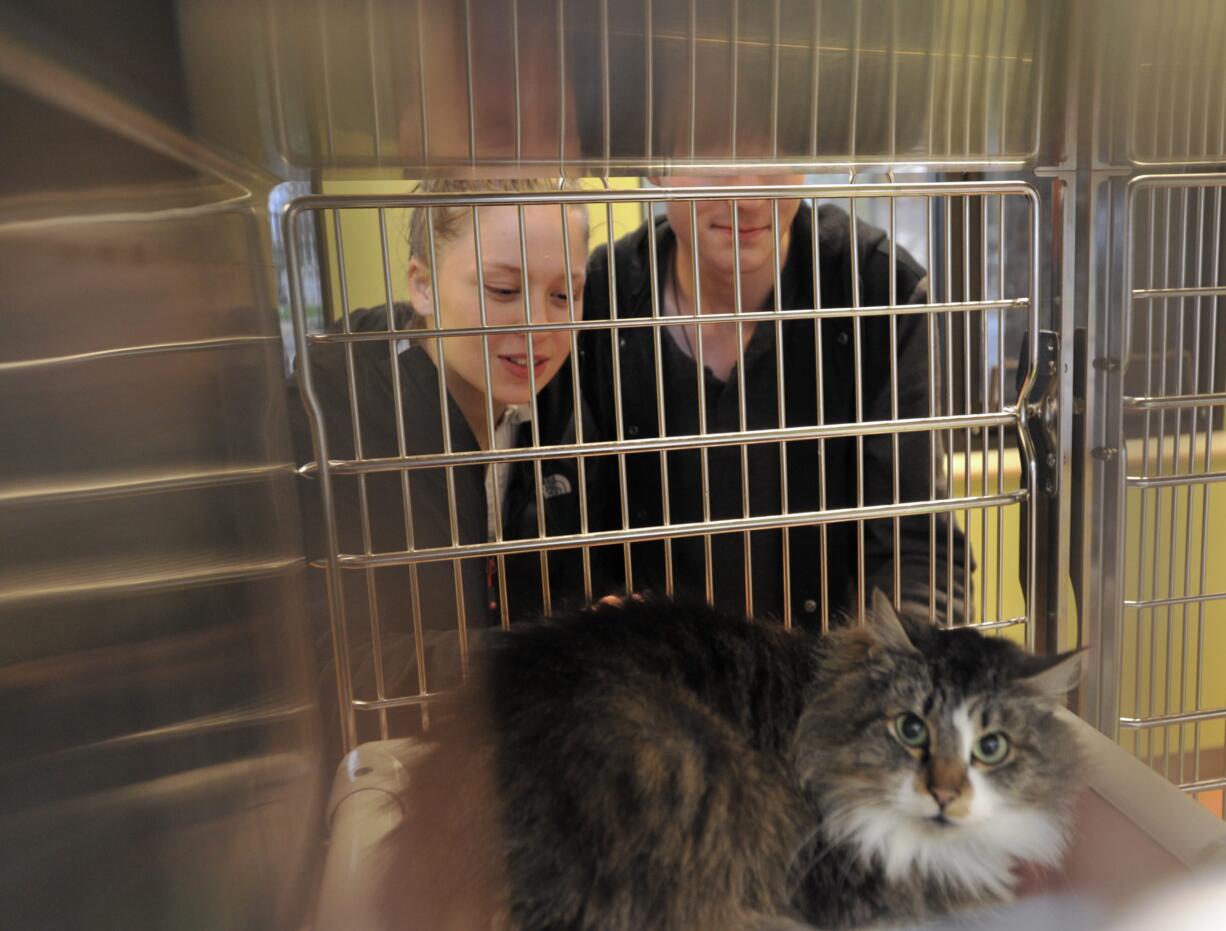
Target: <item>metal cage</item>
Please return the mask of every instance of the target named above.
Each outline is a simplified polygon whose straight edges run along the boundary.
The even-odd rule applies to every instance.
[[[0,433],[10,440],[0,473],[1,696],[12,711],[0,768],[0,832],[22,855],[0,872],[0,910],[9,924],[43,927],[302,926],[310,895],[325,772],[342,748],[426,726],[432,698],[457,680],[479,623],[515,621],[514,596],[476,605],[456,579],[503,584],[512,563],[539,608],[645,585],[718,602],[822,629],[842,607],[856,620],[872,584],[900,593],[906,528],[918,527],[925,613],[1021,640],[1036,651],[1090,648],[1075,712],[1116,746],[1095,740],[1099,797],[1185,866],[1221,836],[1226,790],[1226,269],[1222,203],[1226,179],[1226,2],[1199,0],[141,0],[139,16],[69,1],[0,9],[0,82],[6,158],[1,180]],[[693,401],[687,430],[663,427],[685,405],[657,380],[663,352],[680,352],[697,377],[706,361],[696,323],[668,312],[663,268],[650,268],[651,313],[630,315],[613,288],[607,317],[579,316],[573,284],[558,314],[431,330],[402,325],[404,216],[411,211],[587,212],[590,246],[604,246],[657,215],[740,201],[843,212],[851,228],[881,230],[893,271],[885,297],[779,302],[702,315],[701,325],[767,332],[770,396],[795,385],[814,414],[752,420],[737,393],[717,429]],[[405,411],[448,438],[447,346],[509,337],[570,342],[554,394],[579,407],[593,364],[647,334],[641,369],[612,365],[607,398],[650,386],[658,404],[641,419],[496,444],[417,450],[396,427]],[[506,472],[525,481],[532,519],[467,537],[453,529],[466,515],[451,486]],[[781,361],[791,335],[892,389],[828,417],[823,378]],[[565,532],[539,520],[571,466],[586,509],[589,471],[612,477],[608,510],[582,510]],[[659,462],[658,499],[697,501],[697,518],[638,516],[628,466]],[[398,364],[402,348],[437,351],[436,410],[414,410]],[[567,179],[534,192],[414,194],[408,180]],[[904,411],[893,331],[918,331],[924,404]],[[758,540],[794,557],[811,538],[850,567],[837,579],[756,556]],[[368,359],[391,372],[389,404],[372,412],[354,390]],[[347,754],[329,817],[376,781],[361,760]],[[896,293],[896,259],[907,253],[927,277],[922,300]],[[847,451],[848,501],[823,499],[834,449]],[[754,461],[766,454],[777,490],[755,504]],[[317,706],[321,687],[341,731],[325,752]],[[358,443],[368,413],[391,424],[382,449]],[[412,537],[425,507],[443,515],[435,539]],[[449,632],[424,624],[420,601],[442,605]],[[754,585],[767,576],[782,594],[775,611]],[[425,474],[441,476],[432,500],[413,495]],[[703,500],[723,493],[731,510],[702,512]],[[357,829],[332,834],[342,860]],[[692,463],[684,484],[667,477],[674,462]],[[409,609],[384,611],[383,584]],[[776,280],[784,230],[772,221]],[[541,424],[534,391],[522,423]],[[329,387],[345,417],[327,420]],[[327,633],[311,657],[311,621]]]
[[[1221,268],[1223,175],[1142,175],[1129,182],[1127,193],[1127,243],[1125,356],[1136,373],[1120,403],[1126,437],[1128,472],[1120,486],[1120,506],[1127,519],[1135,516],[1138,531],[1119,549],[1120,577],[1132,581],[1123,585],[1121,636],[1133,639],[1132,651],[1120,670],[1122,703],[1121,730],[1134,751],[1190,792],[1226,787],[1226,774],[1209,776],[1202,744],[1203,727],[1221,730],[1226,696],[1206,692],[1205,666],[1214,647],[1206,641],[1207,607],[1226,596],[1209,571],[1223,565],[1222,542],[1210,537],[1212,486],[1226,479],[1215,443],[1219,441],[1226,395],[1221,389],[1220,297],[1226,294]]]
[[[704,541],[705,571],[693,587],[714,599],[711,540],[717,534],[740,536],[746,577],[744,611],[754,613],[750,534],[779,528],[786,555],[790,527],[821,526],[849,522],[856,526],[856,616],[866,605],[865,523],[892,522],[894,591],[901,564],[899,522],[904,517],[929,517],[928,612],[937,622],[938,551],[950,592],[955,572],[970,580],[972,546],[988,568],[979,586],[963,584],[960,615],[985,629],[1019,628],[1032,646],[1036,576],[1037,509],[1026,506],[1034,494],[1055,495],[1055,471],[1044,457],[1055,452],[1043,441],[1044,391],[1055,356],[1037,326],[1038,194],[1020,181],[686,188],[544,194],[422,195],[404,197],[308,196],[294,200],[285,211],[299,376],[307,405],[313,409],[318,458],[302,471],[317,478],[326,509],[327,553],[317,566],[326,570],[344,711],[374,712],[424,702],[432,693],[422,664],[414,694],[386,694],[380,621],[372,570],[401,566],[414,603],[420,605],[417,565],[449,561],[458,579],[461,559],[539,552],[543,607],[550,607],[548,551],[575,547],[583,553],[584,594],[588,600],[609,593],[593,590],[590,551],[613,543],[625,549],[626,587],[635,590],[633,542],[665,541],[665,594],[673,595],[673,541],[696,537]],[[631,204],[642,213],[663,202],[695,205],[702,200],[766,199],[776,206],[781,198],[803,199],[815,215],[820,203],[843,204],[853,231],[874,206],[885,219],[892,256],[899,247],[899,206],[911,217],[928,273],[925,303],[863,306],[854,287],[850,306],[782,309],[777,298],[773,309],[702,315],[700,325],[773,326],[781,343],[784,321],[850,321],[854,380],[861,383],[861,320],[878,316],[890,320],[892,348],[900,315],[923,316],[929,383],[943,388],[929,393],[928,409],[899,420],[897,353],[873,361],[890,367],[891,396],[881,410],[893,418],[871,419],[857,390],[855,422],[789,425],[780,406],[774,428],[747,428],[745,386],[739,383],[739,429],[709,433],[700,413],[697,433],[669,433],[660,359],[662,334],[699,318],[664,315],[655,299],[651,317],[618,317],[615,294],[611,320],[576,320],[576,296],[569,292],[567,320],[408,331],[396,328],[390,314],[383,329],[353,332],[344,281],[340,286],[339,331],[321,332],[307,320],[295,226],[314,220],[332,232],[333,262],[344,262],[343,213],[369,210],[378,227],[388,304],[392,305],[388,210],[463,207],[478,225],[482,206],[576,205],[606,213],[610,230],[614,204]],[[626,327],[653,328],[658,423],[655,438],[632,437],[620,421],[613,437],[577,437],[573,444],[413,455],[390,456],[362,456],[353,345],[381,343],[394,358],[397,345],[430,340],[437,346],[439,394],[445,396],[446,340],[503,333],[568,333],[575,361],[570,370],[573,404],[579,408],[578,333],[599,333],[618,355],[620,332]],[[579,534],[550,536],[539,510],[536,535],[503,540],[500,520],[489,543],[459,542],[453,469],[511,462],[533,462],[536,500],[543,498],[541,461],[577,456],[581,483],[585,460],[613,456],[620,465],[620,527],[591,529],[584,512]],[[708,506],[699,524],[663,523],[631,526],[624,467],[626,456],[698,451],[703,501],[710,498],[709,449],[732,448],[740,452],[742,514],[713,520]],[[445,468],[451,536],[448,546],[417,547],[408,535],[400,551],[372,548],[365,476],[378,473]],[[816,440],[815,481],[824,482],[823,456],[827,440],[852,437],[856,445],[856,506],[797,511],[788,507],[788,449]],[[355,456],[332,458],[313,381],[312,347],[343,345]],[[341,596],[346,572],[366,574],[375,694],[356,698],[350,669],[353,635]],[[782,495],[775,510],[751,514],[747,448],[765,443],[781,447]],[[914,501],[900,498],[898,437],[921,432],[932,437],[926,494]],[[333,484],[338,476],[358,476],[363,552],[346,552],[339,546]],[[892,472],[892,501],[865,503],[865,438],[889,440],[882,467]],[[831,584],[820,564],[811,569],[822,574],[819,598],[806,601],[799,611],[819,616],[823,630],[830,622]],[[936,513],[952,513],[973,544],[955,555],[951,520],[938,535]],[[407,478],[398,502],[410,531],[414,522]],[[396,423],[402,423],[405,392],[396,369]],[[805,389],[821,397],[824,380],[821,362]],[[774,354],[780,393],[788,383],[781,352]],[[413,636],[421,665],[422,618],[415,614]],[[1025,357],[1006,366],[1006,346],[1019,346]],[[455,586],[457,619],[466,617],[462,587]],[[669,501],[669,471],[661,468],[661,499]],[[620,410],[622,385],[616,378],[608,388]],[[823,329],[817,326],[811,336],[820,361]],[[785,599],[781,621],[793,623],[793,604]],[[457,631],[462,662],[467,642],[462,622]],[[652,267],[651,294],[660,294],[658,269]],[[692,363],[703,369],[701,335]],[[781,274],[776,225],[775,281]],[[1009,586],[1025,594],[1005,604]],[[493,406],[486,411],[487,429],[493,436]],[[784,591],[790,584],[787,561],[782,567]],[[489,340],[484,339],[485,371],[489,371]],[[380,733],[388,735],[387,716],[380,715]],[[528,262],[521,222],[520,255]],[[511,621],[503,599],[500,621]],[[737,364],[746,364],[743,339]],[[538,421],[534,394],[531,421]]]
[[[329,577],[336,615],[344,577],[434,562],[576,548],[584,554],[585,591],[592,593],[587,552],[604,544],[623,547],[632,587],[634,543],[692,537],[706,541],[702,594],[712,599],[711,537],[739,533],[747,556],[754,531],[857,523],[857,586],[865,586],[863,527],[869,521],[950,512],[967,539],[963,616],[980,625],[1016,628],[1033,649],[1090,643],[1097,658],[1080,700],[1082,714],[1191,790],[1220,788],[1216,758],[1165,750],[1216,732],[1226,703],[1198,685],[1207,657],[1201,639],[1218,598],[1196,583],[1211,578],[1210,492],[1221,471],[1213,443],[1220,412],[1218,230],[1208,203],[1220,194],[1220,178],[1209,175],[1139,176],[1154,167],[1220,164],[1222,86],[1208,58],[1221,11],[1186,3],[1173,18],[1140,1],[1118,17],[1096,8],[1076,16],[1052,3],[967,5],[938,1],[905,11],[897,4],[740,4],[667,3],[456,7],[441,15],[429,4],[368,4],[351,29],[337,34],[326,4],[312,21],[312,42],[289,42],[272,63],[283,91],[316,62],[305,89],[277,96],[277,148],[291,164],[327,167],[337,181],[291,201],[283,219],[298,357],[325,343],[421,341],[421,334],[342,332],[351,307],[344,276],[346,217],[376,227],[388,305],[398,269],[389,217],[422,206],[582,204],[612,230],[615,206],[648,218],[661,204],[782,195],[783,189],[637,188],[543,194],[436,197],[345,193],[346,168],[394,163],[406,175],[588,173],[616,181],[654,173],[787,170],[810,173],[806,186],[786,192],[811,204],[836,201],[860,221],[886,227],[891,248],[909,248],[930,276],[927,304],[755,310],[709,321],[780,327],[788,321],[925,314],[934,391],[927,417],[693,433],[648,439],[617,433],[560,446],[367,461],[360,455],[303,463],[324,493],[337,476],[529,461],[542,461],[698,451],[705,494],[711,450],[804,440],[891,438],[922,430],[939,441],[928,495],[840,509],[743,513],[691,525],[632,525],[623,483],[620,525],[558,537],[541,532],[513,540],[390,549],[332,547],[316,566]],[[395,733],[384,712],[431,696],[423,669],[413,689],[355,694],[347,660],[337,655],[345,711],[377,712],[379,734]],[[511,331],[602,332],[615,346],[620,328],[650,326],[662,333],[688,325],[654,308],[651,318],[523,323]],[[420,39],[424,22],[434,22],[439,41],[391,49],[382,38],[403,27]],[[379,667],[379,618],[362,623],[361,663]],[[1069,60],[1061,28],[1085,29],[1085,65]],[[1161,327],[1133,308],[1117,321],[1114,301],[1161,310]],[[315,113],[306,136],[289,132],[296,111]],[[270,37],[286,35],[276,4],[268,6]],[[933,583],[937,552],[951,568],[952,544],[933,539]],[[368,110],[337,108],[364,86]],[[1172,299],[1199,302],[1199,313],[1165,310]],[[829,623],[828,579],[814,610]],[[1083,126],[1075,120],[1074,97],[1095,116]],[[1187,543],[1171,530],[1176,496]],[[549,603],[548,562],[541,556],[544,602]],[[310,361],[302,367],[303,392],[310,396]],[[437,344],[472,333],[431,334]],[[787,604],[780,620],[803,613]]]

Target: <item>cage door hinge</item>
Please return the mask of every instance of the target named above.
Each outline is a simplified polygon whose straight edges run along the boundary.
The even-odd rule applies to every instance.
[[[1035,462],[1038,487],[1048,496],[1054,496],[1059,490],[1059,459],[1058,404],[1059,392],[1060,338],[1058,332],[1041,329],[1038,333],[1037,363],[1027,390],[1021,400],[1022,426]]]

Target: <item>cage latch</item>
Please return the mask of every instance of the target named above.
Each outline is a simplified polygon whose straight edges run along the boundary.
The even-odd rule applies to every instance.
[[[1035,462],[1038,485],[1049,497],[1057,493],[1059,485],[1058,426],[1058,374],[1060,357],[1060,339],[1057,331],[1039,330],[1038,335],[1037,365],[1022,403],[1023,424]]]

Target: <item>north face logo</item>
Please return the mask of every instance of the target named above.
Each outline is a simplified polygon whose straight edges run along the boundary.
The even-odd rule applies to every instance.
[[[542,491],[545,498],[553,498],[572,493],[573,489],[568,477],[561,474],[551,474],[543,477]]]

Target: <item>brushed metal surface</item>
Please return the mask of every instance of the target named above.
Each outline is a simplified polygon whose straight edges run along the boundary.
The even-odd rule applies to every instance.
[[[1062,5],[1046,0],[971,3],[964,0],[580,0],[465,0],[346,0],[231,2],[184,0],[180,5],[188,93],[203,133],[257,161],[273,150],[283,169],[407,169],[415,175],[535,164],[616,173],[698,164],[801,163],[813,170],[878,162],[1006,166],[1032,161],[1061,143],[1057,132],[1041,137],[1044,106],[1062,112],[1063,103],[1045,98],[1044,80],[1062,69]]]
[[[293,928],[301,919],[319,834],[320,764],[315,690],[303,606],[303,562],[286,422],[281,345],[268,265],[267,182],[220,159],[7,34],[0,34],[0,97],[8,179],[22,184],[0,196],[0,437],[0,845],[0,924],[7,928]]]

